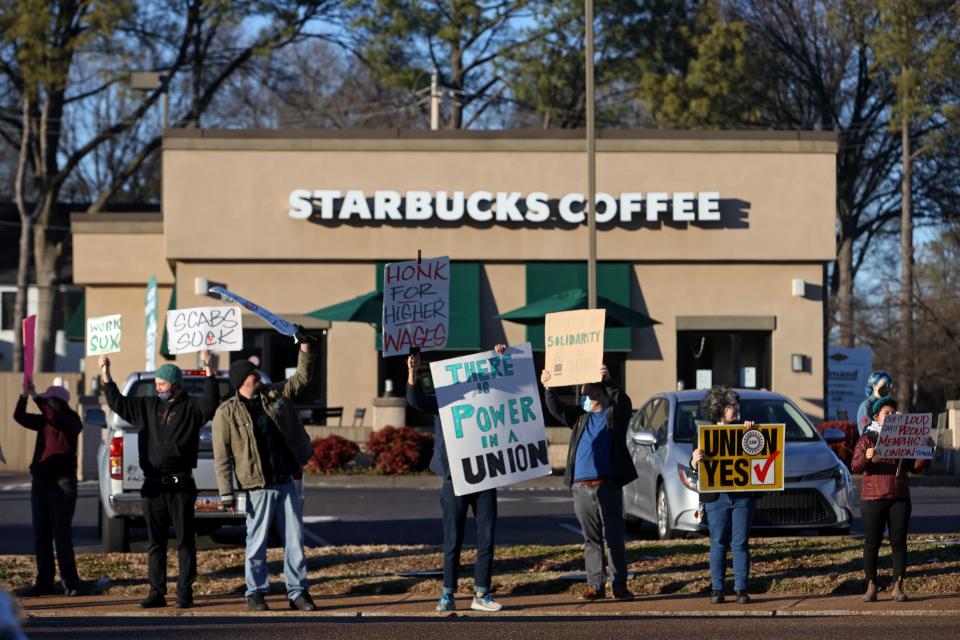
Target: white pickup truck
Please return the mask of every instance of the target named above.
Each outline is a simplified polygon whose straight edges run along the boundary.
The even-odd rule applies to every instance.
[[[98,522],[104,551],[129,551],[129,527],[135,523],[139,525],[143,522],[140,489],[143,483],[143,474],[139,464],[138,443],[138,430],[111,411],[106,422],[107,436],[101,444],[98,453],[100,506]],[[198,492],[196,503],[196,526],[198,533],[208,532],[224,525],[242,525],[245,521],[245,494],[239,491],[235,513],[229,513],[223,508],[219,495],[213,459],[211,422],[201,428],[197,467],[193,473]],[[129,397],[155,396],[154,372],[132,373],[119,388],[123,395]],[[184,371],[184,389],[192,396],[202,396],[204,371]],[[218,372],[217,376],[221,398],[231,391],[225,372]]]

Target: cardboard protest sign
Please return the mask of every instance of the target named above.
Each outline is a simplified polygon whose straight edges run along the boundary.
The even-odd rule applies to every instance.
[[[551,379],[545,385],[551,387],[598,382],[603,361],[605,309],[591,309],[545,314],[545,369],[551,373]]]
[[[158,328],[158,290],[156,276],[151,276],[148,282],[146,290],[144,311],[145,315],[145,370],[152,371],[156,369],[157,338]]]
[[[121,336],[122,330],[121,314],[115,314],[106,316],[86,318],[86,356],[92,356],[112,353],[121,351]]]
[[[740,425],[702,425],[698,431],[698,448],[705,454],[698,467],[698,484],[700,493],[724,492],[783,491],[785,427],[782,423],[748,426]]]
[[[450,268],[449,257],[434,258],[385,264],[383,279],[382,357],[409,354],[412,348],[424,351],[440,350],[446,346],[449,331],[449,280]]]
[[[889,414],[885,416],[875,449],[874,457],[890,459],[933,459],[933,448],[930,441],[932,437],[932,413],[923,414]]]
[[[168,339],[168,349],[171,354],[194,353],[205,349],[211,351],[235,351],[243,349],[242,311],[240,306],[231,305],[180,309],[167,311],[166,320]]]
[[[548,448],[531,345],[527,343],[511,347],[500,357],[494,350],[432,363],[431,369],[455,495],[464,495],[550,474]]]
[[[23,364],[23,383],[25,388],[33,382],[33,376],[35,364],[35,341],[36,315],[32,314],[23,319],[22,324]]]

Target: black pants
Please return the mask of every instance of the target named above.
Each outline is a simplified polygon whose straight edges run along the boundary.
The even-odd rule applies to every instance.
[[[912,506],[909,498],[894,500],[866,500],[861,502],[861,514],[864,526],[864,542],[863,561],[866,580],[877,582],[877,563],[879,550],[883,537],[884,527],[888,529],[889,538],[892,551],[894,579],[905,577],[907,558],[907,535]]]
[[[197,492],[194,481],[190,479],[175,485],[161,485],[147,480],[141,490],[143,511],[148,535],[148,581],[151,591],[166,594],[166,579],[168,532],[170,527],[174,528],[179,562],[179,573],[177,583],[177,597],[192,597],[192,588],[197,574],[194,510]]]
[[[45,589],[53,588],[54,582],[54,543],[62,581],[67,589],[77,589],[80,583],[77,571],[71,528],[77,497],[77,482],[75,477],[59,478],[40,478],[34,477],[31,486],[31,501],[37,571],[36,586]]]
[[[444,593],[454,594],[457,588],[460,565],[460,559],[468,511],[472,509],[475,521],[477,542],[477,555],[475,565],[474,582],[475,590],[479,592],[488,592],[492,587],[491,581],[495,542],[495,529],[497,517],[497,492],[495,488],[461,496],[455,496],[452,481],[446,480],[441,488],[441,500],[443,535],[443,587]]]

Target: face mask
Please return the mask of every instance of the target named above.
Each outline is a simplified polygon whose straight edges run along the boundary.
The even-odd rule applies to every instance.
[[[173,396],[173,392],[168,390],[169,391],[160,392],[159,391],[158,396],[161,400],[166,401],[170,400]]]
[[[875,432],[879,433],[882,428],[881,424],[874,420],[867,426],[867,431]]]
[[[580,396],[580,405],[582,409],[586,412],[590,412],[594,405],[594,401],[587,395],[585,394]]]
[[[883,397],[889,395],[890,390],[889,386],[884,385],[879,387],[878,386],[877,393],[878,397]]]

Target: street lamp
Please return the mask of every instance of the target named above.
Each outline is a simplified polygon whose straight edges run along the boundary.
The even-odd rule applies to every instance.
[[[133,90],[142,91],[152,91],[160,88],[167,77],[165,72],[149,71],[133,71],[130,75],[130,86]],[[169,125],[168,117],[169,109],[169,90],[164,88],[162,97],[161,108],[162,129],[167,129]]]
[[[587,267],[588,293],[588,308],[593,309],[597,308],[597,245],[595,207],[596,178],[595,155],[594,68],[593,0],[585,0],[585,30],[586,108],[587,185],[586,212],[588,227],[588,263]]]

